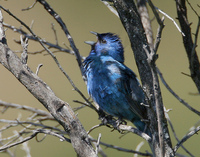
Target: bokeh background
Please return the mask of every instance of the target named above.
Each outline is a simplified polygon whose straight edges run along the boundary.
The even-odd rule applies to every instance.
[[[126,65],[129,67],[138,75],[138,73],[134,58],[127,35],[119,19],[107,9],[107,7],[99,0],[75,0],[48,0],[48,2],[61,17],[66,24],[82,56],[87,56],[91,48],[83,42],[86,40],[96,40],[95,36],[89,33],[89,31],[104,32],[112,32],[117,34],[121,37],[125,50]],[[181,72],[189,74],[189,68],[187,57],[183,47],[181,34],[170,20],[165,17],[165,27],[163,31],[161,43],[159,47],[157,64],[170,87],[182,98],[193,107],[200,110],[200,99],[195,86],[190,77],[181,74]],[[54,23],[57,31],[58,39],[60,46],[64,43],[68,44],[67,38],[53,18],[47,13],[39,3],[35,5],[35,7],[28,11],[22,11],[20,10],[28,7],[33,4],[33,0],[28,1],[26,0],[0,0],[1,5],[7,8],[28,25],[30,25],[34,19],[33,30],[37,35],[46,40],[55,43],[55,39],[54,34],[51,28],[51,23]],[[39,77],[51,87],[58,97],[69,103],[72,108],[80,106],[79,104],[73,102],[73,100],[82,100],[78,93],[75,92],[70,84],[49,55],[44,55],[45,53],[34,55],[29,55],[28,65],[34,72],[41,62],[43,66],[40,70]],[[46,110],[26,89],[23,85],[21,85],[15,77],[0,64],[0,99],[4,101],[25,105],[41,109]],[[162,94],[165,107],[172,110],[169,115],[179,138],[180,139],[188,132],[193,125],[199,121],[199,117],[191,112],[169,93],[167,89],[161,84]],[[33,157],[38,156],[46,156],[50,157],[57,156],[76,156],[75,152],[70,144],[66,142],[62,142],[56,137],[47,136],[42,142],[38,142],[34,139],[28,143]],[[135,150],[137,145],[144,140],[133,134],[128,134],[122,137],[121,134],[106,127],[102,127],[93,131],[91,134],[96,139],[101,132],[102,136],[101,141],[129,149]],[[66,53],[58,52],[56,56],[63,67],[80,90],[87,96],[86,86],[82,78],[74,56]],[[100,123],[97,114],[88,107],[78,111],[78,117],[86,130],[88,130],[93,126]],[[173,18],[178,24],[175,4],[175,0],[153,0],[154,4]],[[200,156],[200,137],[197,133],[183,145],[195,156]],[[10,30],[6,30],[6,34],[9,46],[13,51],[22,50],[21,46],[16,44],[13,40],[20,40],[19,34],[14,33]],[[27,117],[27,113],[17,110],[9,109],[3,114],[0,113],[0,119],[15,119],[20,116],[25,119]],[[118,157],[123,156],[133,156],[133,154],[125,153],[104,147],[102,147],[105,152],[108,156],[114,156]],[[197,16],[192,11],[188,6],[189,21],[192,22],[191,28],[193,33],[195,33],[198,20]],[[15,26],[19,28],[21,25],[3,11],[4,18],[4,22]],[[39,51],[43,48],[37,43],[29,41],[28,51],[32,52]],[[16,156],[20,157],[26,155],[19,145],[15,150]],[[196,4],[200,4],[198,0],[192,0],[191,3],[200,15],[200,9]],[[140,151],[150,151],[148,144],[145,142]],[[158,25],[155,20],[152,23],[154,34],[156,34]],[[172,134],[173,146],[177,143]],[[180,147],[178,152],[187,155]],[[9,156],[0,152],[0,156]],[[198,46],[196,51],[200,52],[200,48]],[[55,126],[55,122],[49,125]]]

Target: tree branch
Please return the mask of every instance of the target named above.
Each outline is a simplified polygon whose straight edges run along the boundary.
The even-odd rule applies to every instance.
[[[3,27],[3,17],[1,13],[0,14],[0,63],[12,73],[29,91],[37,100],[41,102],[44,106],[62,126],[69,135],[73,146],[77,154],[81,156],[96,156],[95,152],[93,148],[88,139],[87,133],[86,132],[78,119],[71,108],[68,103],[65,102],[58,98],[46,83],[41,80],[38,76],[31,71],[29,67],[24,65],[21,61],[9,48],[6,43],[6,40]]]
[[[77,49],[72,37],[71,36],[65,24],[60,17],[51,7],[45,0],[36,0],[43,5],[45,9],[50,15],[54,17],[54,18],[60,25],[69,41],[70,45],[74,51],[74,52],[76,56],[77,61],[80,68],[81,70],[81,65],[82,63],[80,54],[78,50],[79,49]]]
[[[200,131],[200,126],[191,131],[185,136],[183,138],[180,142],[178,142],[176,146],[174,148],[174,152],[176,152],[181,145],[185,142],[191,137],[195,134],[197,134],[198,131]]]
[[[155,62],[157,57],[154,52],[150,50],[144,31],[139,14],[135,6],[134,1],[124,0],[113,0],[114,5],[117,10],[123,25],[127,32],[129,37],[134,54],[136,62],[140,75],[141,80],[144,88],[146,92],[147,98],[151,104],[148,110],[148,117],[150,122],[149,127],[152,133],[152,138],[151,149],[153,146],[153,152],[154,156],[163,156],[167,155],[170,156],[174,156],[173,153],[171,142],[167,126],[167,122],[164,116],[164,112],[161,93],[157,75]],[[153,113],[156,113],[157,117],[155,117]]]
[[[190,110],[194,113],[198,115],[199,116],[200,116],[200,112],[199,111],[195,109],[182,99],[172,90],[165,80],[162,74],[158,68],[157,67],[157,71],[159,75],[162,82],[171,94],[176,98],[184,105]]]
[[[148,43],[151,49],[153,49],[153,33],[151,25],[151,22],[148,11],[146,4],[146,0],[137,0],[137,3],[138,11],[140,15],[142,24],[143,24],[143,28],[144,28]]]
[[[8,24],[4,23],[3,22],[3,26],[6,28],[13,30],[15,32],[17,32],[22,35],[26,38],[30,39],[28,40],[38,41],[38,39],[32,35],[29,34],[25,31],[20,28],[17,28]],[[48,46],[50,47],[48,48],[54,48],[62,52],[68,53],[74,55],[74,52],[72,50],[68,49],[67,49],[56,44],[51,43],[45,40],[40,38],[40,41],[44,44]],[[21,42],[17,41],[15,42],[19,43]],[[36,53],[32,53],[30,54],[34,54]]]
[[[197,45],[197,38],[200,25],[200,16],[198,16],[198,20],[199,20],[197,27],[195,38],[195,40],[194,44],[192,38],[191,33],[192,35],[191,31],[190,24],[187,17],[187,8],[185,2],[185,0],[176,0],[176,6],[178,17],[179,22],[182,30],[184,32],[185,36],[182,36],[184,45],[187,55],[189,63],[190,74],[192,79],[194,82],[197,88],[199,93],[200,93],[200,65],[196,50],[195,49]]]
[[[25,110],[35,113],[39,116],[46,116],[50,118],[50,119],[54,119],[51,114],[45,111],[38,109],[23,105],[16,104],[10,103],[0,100],[0,106],[2,106],[8,108],[9,107],[19,109]]]
[[[180,141],[177,136],[174,128],[171,121],[167,112],[168,112],[165,108],[165,116],[169,124],[169,126],[170,126],[175,138],[178,142]],[[192,157],[194,157],[194,155],[193,155],[182,145],[180,146],[184,149],[182,150],[185,150],[186,154],[187,153]],[[177,155],[177,154],[176,153],[176,155]]]
[[[100,140],[99,144],[103,145],[109,148],[116,149],[116,150],[125,152],[137,154],[143,156],[148,156],[152,157],[152,154],[150,153],[144,153],[137,151],[127,149],[119,147],[120,146],[116,146],[102,142]],[[95,142],[97,142],[97,140],[96,140],[91,137],[90,136],[90,141]]]
[[[5,145],[1,147],[0,146],[0,151],[2,151],[18,145],[28,141],[37,136],[38,133],[42,133],[51,135],[55,136],[64,141],[66,141],[70,142],[70,140],[61,135],[54,132],[50,130],[42,129],[39,129],[31,131],[33,132],[33,134],[27,137],[22,139],[19,141],[15,142],[11,144]]]

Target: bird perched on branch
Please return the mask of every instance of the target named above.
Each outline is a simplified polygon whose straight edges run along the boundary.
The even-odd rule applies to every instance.
[[[125,119],[131,121],[139,130],[150,134],[146,124],[146,123],[141,120],[147,119],[147,114],[146,107],[143,105],[145,97],[142,89],[138,81],[134,72],[126,66],[124,64],[124,52],[122,44],[118,36],[114,34],[110,33],[105,33],[101,34],[94,32],[90,32],[97,36],[97,42],[85,42],[91,45],[91,51],[88,57],[84,60],[83,65],[83,74],[86,80],[87,84],[87,89],[89,94],[92,98],[99,106],[102,110],[111,115],[120,119]]]

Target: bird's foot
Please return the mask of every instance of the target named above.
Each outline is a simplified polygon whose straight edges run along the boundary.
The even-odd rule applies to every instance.
[[[110,127],[109,125],[111,122],[112,120],[113,122],[113,117],[111,115],[107,115],[103,114],[105,115],[99,117],[100,121],[101,119],[102,124]]]
[[[116,121],[117,126],[119,126],[120,124],[124,125],[127,125],[127,122],[121,118],[118,118]]]
[[[116,123],[112,126],[114,127],[113,130],[116,130],[120,133],[124,133],[120,128],[119,126],[121,125],[125,125],[128,123],[126,121],[120,118],[119,118],[114,122]]]

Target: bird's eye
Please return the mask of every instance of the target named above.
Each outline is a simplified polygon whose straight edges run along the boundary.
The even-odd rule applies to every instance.
[[[106,42],[107,41],[103,39],[101,42],[105,44]]]

